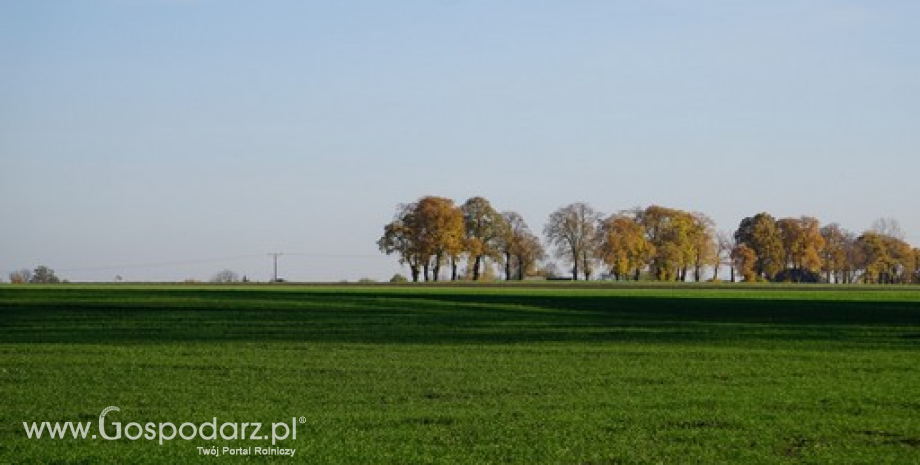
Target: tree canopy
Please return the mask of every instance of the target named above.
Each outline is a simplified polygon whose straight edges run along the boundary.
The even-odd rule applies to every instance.
[[[858,235],[834,223],[823,225],[816,217],[805,215],[778,219],[766,211],[742,219],[734,232],[717,230],[715,222],[705,214],[657,205],[627,209],[605,216],[584,201],[567,204],[551,213],[543,229],[545,244],[558,262],[550,261],[539,237],[532,233],[523,217],[513,210],[500,213],[485,197],[474,196],[458,206],[452,199],[428,196],[412,203],[399,205],[393,221],[385,225],[377,244],[383,253],[398,255],[400,263],[408,266],[413,282],[441,280],[441,266],[450,264],[450,279],[482,280],[502,273],[506,280],[521,280],[531,276],[553,276],[567,269],[572,280],[602,276],[616,280],[701,281],[708,276],[717,281],[722,267],[730,270],[729,280],[758,281],[895,284],[920,282],[920,250],[909,245],[896,219],[886,218],[875,222],[870,230]],[[465,262],[465,271],[458,270]]]

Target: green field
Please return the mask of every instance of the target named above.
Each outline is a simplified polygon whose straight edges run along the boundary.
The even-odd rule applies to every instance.
[[[263,422],[262,435],[272,423],[298,419],[297,437],[279,441],[276,447],[296,449],[295,458],[250,456],[244,459],[328,463],[573,463],[920,463],[920,290],[913,288],[626,286],[378,287],[1,286],[0,294],[0,463],[180,462],[206,460],[197,447],[270,447],[271,441],[250,439],[130,440],[28,438],[22,422],[91,422],[93,435],[102,409],[119,406],[105,421],[148,423]]]

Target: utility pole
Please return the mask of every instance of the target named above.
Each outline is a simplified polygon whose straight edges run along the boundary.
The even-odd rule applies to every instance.
[[[273,268],[272,283],[278,283],[278,257],[283,255],[283,253],[270,253],[266,254],[273,258]]]

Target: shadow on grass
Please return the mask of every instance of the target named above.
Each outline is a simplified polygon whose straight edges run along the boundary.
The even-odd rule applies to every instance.
[[[661,343],[818,342],[913,347],[920,345],[920,301],[782,300],[605,295],[532,295],[525,292],[490,293],[458,292],[312,291],[127,289],[123,290],[44,290],[0,293],[0,343],[144,343],[226,341],[268,342],[471,343],[586,342],[616,341]]]

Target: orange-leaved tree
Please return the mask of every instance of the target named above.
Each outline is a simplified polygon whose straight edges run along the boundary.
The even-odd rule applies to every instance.
[[[400,206],[395,219],[385,226],[383,235],[378,241],[379,249],[387,254],[398,253],[400,257],[400,262],[408,265],[414,282],[419,281],[419,275],[423,274],[426,281],[439,279],[441,266],[450,258],[461,254],[464,247],[464,227],[463,214],[454,204],[452,200],[441,197],[427,196],[414,203]]]

